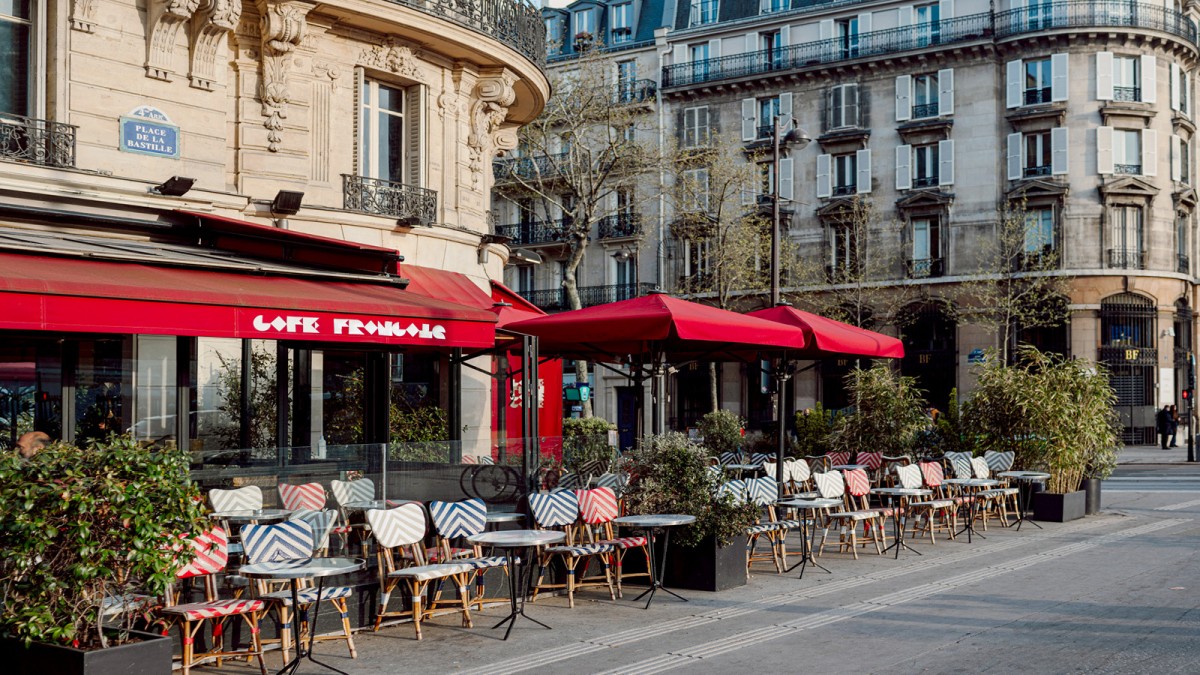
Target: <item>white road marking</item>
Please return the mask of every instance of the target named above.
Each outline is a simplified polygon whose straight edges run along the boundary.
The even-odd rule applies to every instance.
[[[1200,506],[1200,499],[1159,507],[1153,510],[1160,511],[1174,511],[1181,510],[1195,506]]]

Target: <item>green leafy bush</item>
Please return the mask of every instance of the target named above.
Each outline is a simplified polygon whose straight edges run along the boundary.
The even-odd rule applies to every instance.
[[[704,440],[704,445],[712,455],[719,455],[725,452],[740,452],[744,441],[743,431],[747,421],[729,410],[717,410],[704,415],[698,423],[698,428]]]
[[[0,585],[4,600],[0,616],[0,634],[29,641],[79,645],[86,648],[107,644],[100,628],[99,609],[105,596],[121,595],[136,585],[153,594],[163,594],[181,563],[171,545],[200,533],[208,526],[198,489],[188,478],[188,454],[174,447],[155,449],[139,445],[127,437],[115,437],[80,448],[61,443],[50,445],[26,462],[14,453],[0,457]]]
[[[722,477],[708,470],[705,448],[689,440],[685,434],[670,432],[665,434],[644,437],[641,447],[625,455],[629,459],[630,482],[625,493],[626,506],[630,514],[684,514],[696,516],[698,521],[673,535],[673,540],[684,546],[694,546],[710,535],[723,547],[743,536],[744,530],[758,520],[758,506],[736,502],[729,496],[715,497]]]
[[[834,449],[853,453],[859,451],[881,451],[885,454],[895,456],[911,453],[918,433],[927,427],[926,404],[914,378],[898,375],[887,365],[879,364],[869,369],[854,368],[846,377],[850,400],[855,402],[854,412],[838,416],[830,439]]]
[[[831,441],[831,434],[837,414],[824,408],[819,402],[810,410],[797,411],[795,415],[795,426],[796,438],[793,447],[793,455],[798,457],[826,455],[832,448]]]
[[[609,445],[608,432],[616,427],[604,419],[596,417],[570,418],[563,420],[563,453],[564,463],[567,469],[574,472],[580,472],[583,466],[590,462],[610,462],[614,457],[613,448]]]

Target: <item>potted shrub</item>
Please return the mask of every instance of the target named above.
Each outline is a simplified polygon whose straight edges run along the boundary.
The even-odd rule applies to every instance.
[[[199,492],[188,478],[188,453],[174,447],[156,449],[137,444],[128,437],[116,437],[81,448],[61,443],[50,445],[26,462],[14,454],[0,458],[0,584],[5,602],[0,613],[0,654],[9,673],[169,673],[171,668],[171,639],[131,630],[128,621],[115,628],[104,625],[99,611],[106,598],[120,597],[134,591],[161,596],[179,564],[170,542],[197,535],[207,527]]]
[[[821,403],[817,402],[814,408],[795,412],[795,441],[792,447],[792,455],[796,457],[818,456],[827,454],[831,449],[830,437],[837,414],[832,411],[826,410]]]
[[[609,441],[609,431],[615,430],[616,426],[597,416],[588,418],[569,418],[563,420],[563,462],[566,470],[585,476],[602,465],[607,466],[600,473],[610,470],[610,466],[614,456],[614,450]]]
[[[848,393],[854,404],[854,412],[836,417],[830,438],[832,449],[852,453],[866,449],[879,451],[892,456],[910,454],[919,433],[928,427],[929,422],[922,393],[916,386],[916,378],[901,376],[885,364],[878,364],[869,369],[854,368],[846,377]]]
[[[673,530],[666,565],[667,585],[713,592],[746,584],[746,554],[744,530],[757,520],[758,508],[752,505],[735,503],[731,496],[715,497],[722,478],[708,469],[705,448],[690,441],[683,433],[670,432],[662,435],[645,437],[640,448],[626,455],[629,460],[630,481],[624,494],[626,508],[630,514],[684,514],[696,516],[695,524]]]
[[[744,431],[746,420],[728,410],[717,410],[706,414],[701,418],[697,425],[703,440],[703,446],[708,449],[710,456],[719,456],[724,452],[741,453],[744,441]]]

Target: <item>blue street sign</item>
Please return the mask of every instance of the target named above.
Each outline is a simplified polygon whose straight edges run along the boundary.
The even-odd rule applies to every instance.
[[[177,159],[180,155],[180,137],[179,128],[171,123],[164,112],[149,106],[141,106],[129,114],[120,118],[120,150],[153,156]]]

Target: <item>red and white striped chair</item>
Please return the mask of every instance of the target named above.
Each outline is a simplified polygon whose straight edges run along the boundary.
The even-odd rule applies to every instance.
[[[870,508],[867,499],[870,492],[870,483],[865,471],[858,469],[844,471],[840,476],[836,473],[819,474],[818,486],[822,480],[831,488],[834,480],[844,480],[844,486],[840,495],[844,500],[845,510],[829,514],[829,520],[840,524],[839,552],[850,552],[858,560],[857,547],[873,543],[878,554],[882,555],[885,532],[883,525],[883,510]],[[827,525],[818,555],[823,553],[829,528]],[[859,522],[863,525],[863,538],[860,545],[857,532]],[[837,498],[831,494],[826,494],[827,490],[822,488],[822,498]]]
[[[547,546],[539,551],[539,568],[531,599],[535,602],[539,591],[562,588],[567,591],[569,607],[573,608],[575,591],[582,586],[588,566],[593,559],[598,559],[604,566],[604,584],[609,589],[610,599],[616,600],[615,588],[612,578],[610,560],[617,548],[616,544],[600,542],[581,542],[577,532],[576,524],[580,516],[578,498],[574,491],[564,490],[548,494],[530,494],[528,500],[536,528],[563,531],[567,537],[562,545]],[[566,569],[566,584],[543,584],[546,569],[554,558],[561,558]],[[596,581],[588,585],[601,585]]]
[[[883,452],[863,452],[861,451],[857,453],[855,462],[860,465],[864,466],[867,474],[872,485],[877,486],[881,486],[882,476],[881,470],[883,463]]]
[[[262,675],[266,675],[259,633],[259,618],[264,609],[264,601],[256,599],[218,599],[215,575],[225,569],[228,559],[228,536],[223,528],[216,527],[187,542],[183,547],[191,556],[190,561],[176,572],[176,580],[195,579],[203,581],[204,601],[177,604],[178,591],[175,587],[168,588],[164,605],[159,611],[169,625],[179,625],[182,648],[181,670],[184,675],[188,675],[191,668],[201,662],[232,657],[256,657]],[[234,616],[242,617],[249,629],[251,645],[247,650],[224,651],[225,621]],[[208,651],[196,655],[194,645],[196,633],[208,622],[212,622],[212,643]]]
[[[939,515],[944,528],[948,530],[950,538],[954,538],[953,520],[955,509],[955,500],[932,497],[909,501],[907,505],[909,511],[907,515],[911,518],[913,534],[928,531],[931,544],[936,544],[934,533]],[[918,489],[926,487],[922,467],[914,465],[895,465],[894,470],[901,487],[909,489]],[[927,485],[928,489],[935,490],[941,485],[940,465],[933,464],[937,469],[937,485]]]
[[[581,518],[581,528],[587,541],[593,543],[613,544],[616,548],[611,557],[615,569],[616,587],[616,594],[618,598],[622,597],[622,587],[623,579],[637,577],[649,577],[650,561],[647,536],[617,537],[613,525],[613,520],[620,515],[620,503],[614,491],[608,487],[599,487],[586,490],[577,491],[577,496]],[[623,562],[628,551],[641,549],[646,562],[646,572],[624,575]],[[580,581],[599,581],[598,577],[594,579],[580,579]]]
[[[836,451],[834,452],[830,452],[825,455],[828,461],[828,467],[848,465],[850,461],[850,452],[840,451]]]
[[[280,482],[277,487],[283,508],[289,510],[298,510],[303,509],[319,511],[324,509],[327,499],[324,487],[318,482],[294,485]]]

